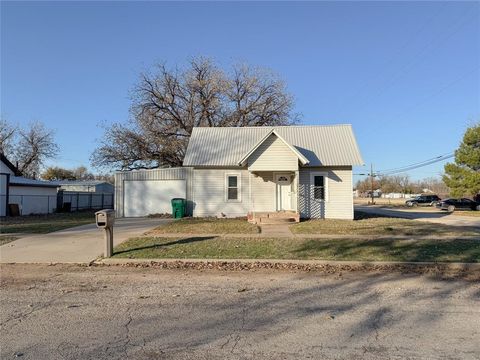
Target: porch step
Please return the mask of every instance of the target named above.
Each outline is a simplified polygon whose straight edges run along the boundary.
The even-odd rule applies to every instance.
[[[248,213],[247,217],[249,222],[256,224],[279,224],[290,223],[299,221],[299,214],[293,211],[279,211],[277,212],[262,212]]]
[[[259,218],[259,223],[262,224],[280,224],[296,222],[296,219],[292,217],[263,217],[263,216]]]

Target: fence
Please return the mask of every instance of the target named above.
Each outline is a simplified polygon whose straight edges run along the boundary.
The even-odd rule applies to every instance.
[[[9,195],[8,204],[18,204],[20,215],[41,214],[45,214],[52,213],[56,211],[73,211],[103,209],[113,209],[114,203],[114,194],[110,193],[92,193],[70,192],[60,192],[56,195]],[[0,195],[0,204],[6,205],[6,195]],[[5,211],[2,211],[2,216]]]
[[[65,209],[70,208],[71,211],[85,210],[90,209],[113,209],[114,205],[114,194],[110,193],[79,192],[75,192],[59,191],[57,196],[58,200],[57,207],[59,209]]]

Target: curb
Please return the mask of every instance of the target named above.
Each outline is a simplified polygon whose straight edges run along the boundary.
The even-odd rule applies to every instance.
[[[333,273],[363,271],[392,272],[440,275],[447,276],[473,276],[480,279],[480,263],[446,263],[424,262],[377,262],[313,260],[282,260],[260,259],[125,259],[103,258],[93,262],[91,266],[109,266],[140,267],[144,268],[148,267],[171,270],[181,269],[234,271],[279,270]]]

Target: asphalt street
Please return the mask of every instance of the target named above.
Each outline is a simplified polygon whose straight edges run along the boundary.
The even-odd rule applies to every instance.
[[[444,280],[425,275],[387,274],[358,272],[335,274],[277,271],[231,272],[213,271],[170,271],[150,268],[94,267],[71,265],[1,265],[0,317],[1,359],[10,359],[214,359],[480,359],[480,282],[455,279]]]

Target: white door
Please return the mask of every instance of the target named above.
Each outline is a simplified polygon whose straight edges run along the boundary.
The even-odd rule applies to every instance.
[[[172,213],[171,202],[172,198],[186,198],[186,184],[185,180],[156,180],[140,181],[130,180],[124,182],[124,217],[137,217],[148,216],[149,214],[166,213]]]
[[[276,174],[275,178],[276,180],[276,188],[277,186],[276,197],[277,211],[284,210],[292,210],[291,192],[292,180],[292,175],[288,174]]]

